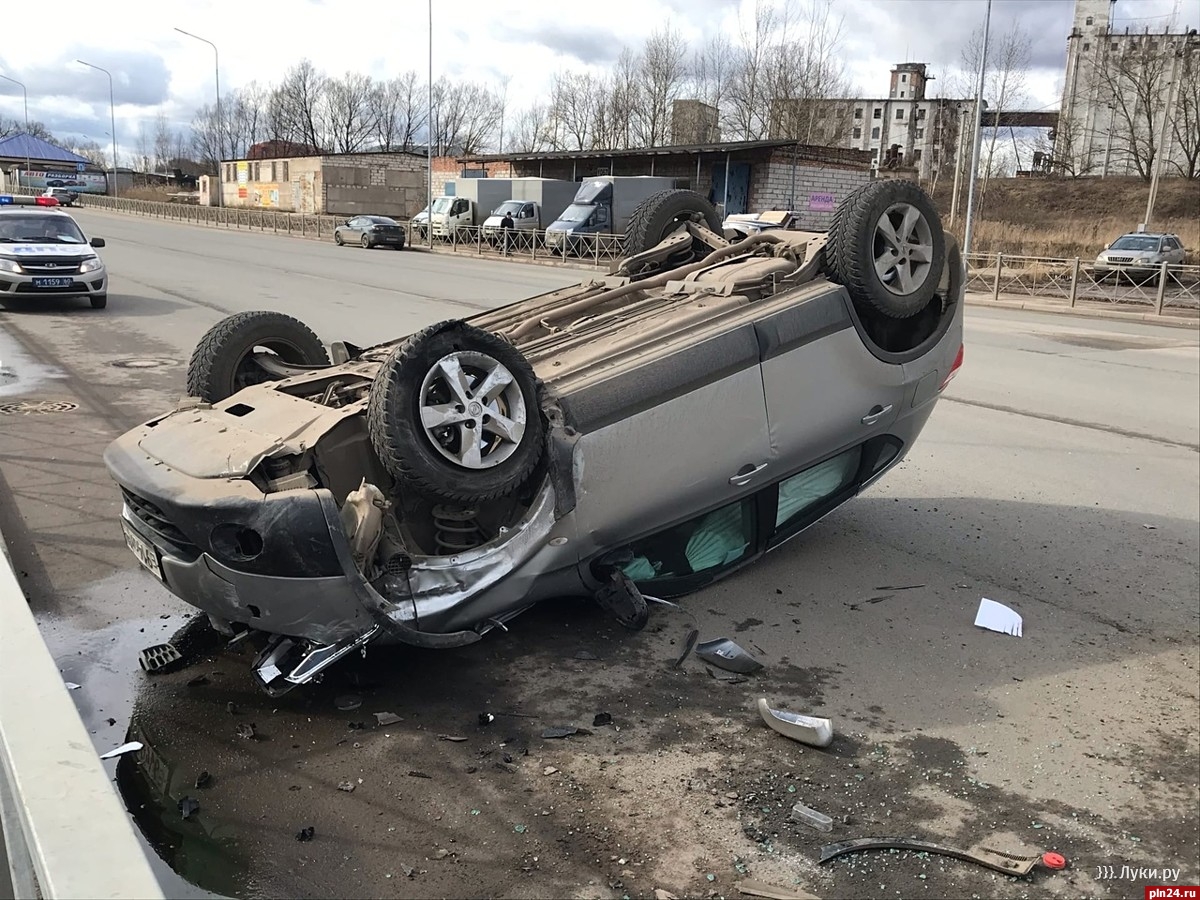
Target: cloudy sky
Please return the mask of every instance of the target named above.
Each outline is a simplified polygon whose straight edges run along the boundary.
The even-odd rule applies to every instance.
[[[173,31],[178,26],[214,41],[219,46],[222,92],[254,81],[269,83],[304,55],[332,75],[354,70],[385,78],[410,69],[428,71],[427,0],[401,0],[364,4],[355,0],[160,0],[153,4],[123,0],[106,5],[78,0],[60,0],[43,20],[31,6],[20,17],[26,27],[0,41],[0,73],[24,82],[29,92],[29,117],[44,122],[54,133],[109,144],[109,94],[106,76],[73,62],[78,58],[110,70],[114,81],[118,138],[122,154],[133,150],[140,124],[150,130],[160,110],[180,128],[186,128],[197,105],[214,100],[212,48]],[[495,83],[508,73],[510,110],[543,99],[551,74],[561,69],[607,69],[624,45],[639,46],[648,32],[668,21],[695,46],[719,31],[735,37],[752,16],[756,0],[605,0],[604,4],[479,0],[434,3],[433,75]],[[907,60],[928,62],[939,79],[932,89],[949,84],[964,41],[983,20],[986,0],[836,0],[836,15],[845,15],[843,50],[851,77],[864,97],[885,94],[891,64]],[[1029,108],[1049,108],[1057,103],[1075,0],[993,0],[993,30],[1005,30],[1015,18],[1032,36]],[[1194,0],[1117,0],[1117,28],[1138,21],[1162,27],[1174,13],[1185,27],[1200,26],[1200,4]],[[20,88],[0,79],[0,117],[22,117]]]

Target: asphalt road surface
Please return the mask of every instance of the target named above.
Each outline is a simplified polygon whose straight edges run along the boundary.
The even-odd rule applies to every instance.
[[[151,677],[138,672],[137,650],[178,633],[189,611],[138,568],[120,536],[118,496],[99,459],[106,441],[178,399],[187,357],[201,333],[225,314],[254,307],[284,310],[307,321],[326,339],[371,343],[575,280],[571,271],[407,252],[370,251],[79,211],[85,231],[106,238],[112,285],[107,311],[68,301],[0,310],[0,412],[19,399],[65,404],[41,415],[0,414],[0,523],[47,638],[100,751],[136,736],[148,747],[115,771],[125,799],[162,863],[205,891],[242,896],[650,896],[657,887],[685,896],[732,895],[747,877],[821,896],[1132,896],[1149,883],[1197,884],[1200,486],[1200,352],[1195,331],[968,307],[966,362],[907,461],[879,485],[751,569],[683,601],[683,610],[657,608],[646,632],[623,632],[585,604],[545,605],[471,648],[437,653],[383,649],[334,670],[323,683],[272,701],[251,685],[246,647],[203,649],[183,672]],[[951,846],[1066,855],[1070,867],[1017,880],[950,858],[873,852],[817,865],[822,844],[861,836],[914,836]],[[713,678],[696,658],[671,666],[693,621],[704,639],[731,636],[767,666],[741,684]],[[761,726],[753,705],[761,695],[778,707],[832,717],[838,737],[827,751],[800,747]],[[1025,619],[1019,639],[972,626],[981,596],[1013,606]],[[830,835],[787,820],[796,801],[833,817]],[[592,733],[553,741],[539,736],[548,725],[579,725]],[[200,800],[200,813],[183,822],[176,805],[186,795]],[[1160,871],[1123,880],[1123,867]],[[401,717],[378,727],[375,712]],[[257,740],[237,735],[253,722]]]

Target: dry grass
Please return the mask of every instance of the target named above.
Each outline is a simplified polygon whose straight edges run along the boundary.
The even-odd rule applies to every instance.
[[[179,189],[173,186],[155,186],[153,187],[133,187],[122,190],[121,195],[123,199],[132,199],[163,202],[170,202],[170,195]]]
[[[1078,257],[1089,262],[1105,245],[1122,234],[1134,229],[1144,214],[1149,185],[1139,178],[1007,179],[990,183],[982,195],[972,241],[972,251],[1064,258]],[[1160,181],[1153,228],[1178,234],[1189,253],[1188,263],[1200,263],[1200,181],[1174,178]],[[951,188],[940,183],[935,198],[944,216],[949,212]],[[961,217],[956,231],[961,239]]]

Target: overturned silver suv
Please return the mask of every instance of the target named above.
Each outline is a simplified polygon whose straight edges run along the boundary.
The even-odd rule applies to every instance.
[[[626,255],[608,275],[365,349],[340,342],[327,347],[301,322],[277,312],[237,313],[214,326],[198,344],[187,371],[189,400],[121,436],[105,452],[106,465],[122,491],[126,543],[147,569],[227,635],[246,629],[262,634],[255,675],[273,695],[309,681],[342,657],[378,640],[441,649],[471,644],[542,599],[591,596],[627,628],[641,628],[647,620],[646,594],[667,598],[692,591],[762,556],[847,501],[905,456],[962,360],[962,259],[927,196],[912,182],[872,181],[844,199],[828,232],[770,231],[730,242],[714,231],[720,220],[704,198],[689,191],[663,191],[641,205],[627,233]]]

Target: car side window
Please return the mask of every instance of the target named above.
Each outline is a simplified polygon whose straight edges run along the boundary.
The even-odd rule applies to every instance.
[[[834,497],[854,484],[859,470],[863,448],[859,445],[780,482],[778,486],[778,497],[772,539],[786,537],[808,524],[813,514]]]
[[[721,570],[735,565],[755,551],[755,500],[748,497],[631,544],[632,559],[621,567],[624,574],[639,584],[644,585],[698,576],[714,576]]]

